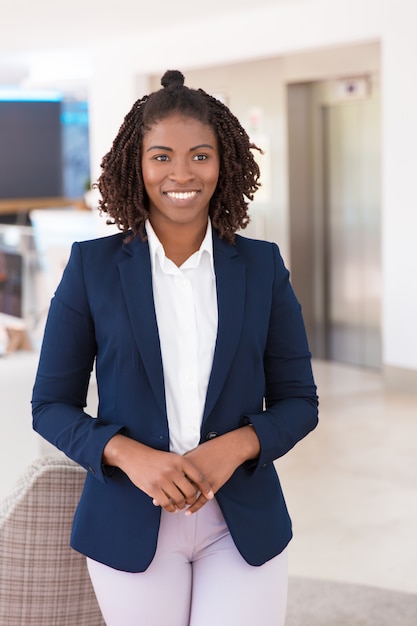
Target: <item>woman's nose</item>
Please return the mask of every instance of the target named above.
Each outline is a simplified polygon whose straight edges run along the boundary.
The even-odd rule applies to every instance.
[[[188,162],[186,161],[175,160],[173,163],[173,167],[170,175],[170,179],[183,184],[188,182],[194,178],[194,174]]]

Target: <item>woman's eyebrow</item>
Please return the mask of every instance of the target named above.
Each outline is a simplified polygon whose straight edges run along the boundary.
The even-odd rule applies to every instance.
[[[148,152],[152,150],[159,150],[173,152],[173,149],[168,147],[159,145],[154,145],[156,146],[151,146],[145,151]],[[198,145],[190,148],[189,151],[191,152],[204,148],[208,148],[214,150],[214,146],[210,144],[200,144]]]
[[[156,149],[156,150],[160,150],[173,152],[172,148],[171,148],[164,146],[154,145],[156,146],[151,146],[145,151],[149,152],[148,151]]]
[[[214,148],[215,147],[210,144],[200,144],[194,147],[190,148],[190,152],[201,149],[201,148],[205,148],[214,149]]]

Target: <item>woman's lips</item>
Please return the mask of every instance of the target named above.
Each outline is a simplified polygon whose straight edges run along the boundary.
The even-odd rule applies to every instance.
[[[167,191],[163,194],[174,200],[189,200],[195,197],[199,192],[195,190],[191,191]]]

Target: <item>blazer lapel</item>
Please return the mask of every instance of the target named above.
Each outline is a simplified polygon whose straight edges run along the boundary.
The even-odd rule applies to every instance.
[[[214,406],[221,392],[237,348],[241,335],[244,316],[244,307],[246,287],[246,268],[235,247],[219,239],[216,233],[214,233],[214,259],[216,278],[218,306],[218,330],[212,369],[207,391],[203,420],[207,418]]]
[[[162,361],[159,337],[156,319],[153,296],[150,258],[148,244],[138,239],[136,239],[129,244],[125,246],[126,256],[119,264],[120,277],[129,317],[136,343],[139,351],[152,388],[162,411],[166,417],[166,408]]]
[[[246,268],[235,247],[223,241],[214,232],[214,254],[218,307],[218,329],[212,369],[208,386],[203,420],[209,416],[221,392],[235,354],[241,335],[244,316],[244,307],[246,287]],[[152,388],[162,411],[166,415],[165,393],[161,352],[153,298],[150,257],[147,243],[136,239],[125,247],[126,256],[119,264],[119,269],[122,287],[135,340]]]

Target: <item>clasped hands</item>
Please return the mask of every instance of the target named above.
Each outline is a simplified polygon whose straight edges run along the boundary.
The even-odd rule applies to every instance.
[[[159,474],[158,487],[162,491],[153,497],[153,504],[160,507],[169,512],[177,512],[186,508],[185,514],[190,515],[196,512],[204,506],[230,477],[236,468],[236,462],[228,458],[224,447],[226,442],[211,440],[200,445],[181,456],[177,454],[162,452],[163,457],[162,465],[155,469],[154,478]]]
[[[203,443],[183,455],[154,449],[120,434],[114,436],[105,447],[103,458],[107,464],[118,467],[125,472],[134,485],[152,497],[153,504],[171,513],[186,509],[186,514],[190,515],[201,509],[230,478],[238,466],[248,459],[255,458],[259,453],[259,441],[252,427],[247,426],[225,434]]]

